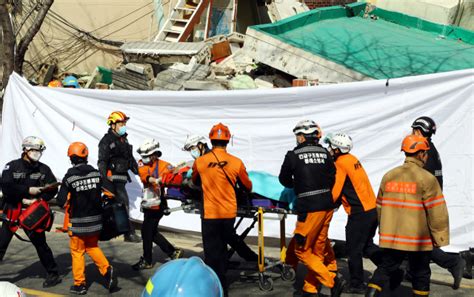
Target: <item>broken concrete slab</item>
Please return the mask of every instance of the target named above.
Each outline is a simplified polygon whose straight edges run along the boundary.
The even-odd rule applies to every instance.
[[[178,63],[189,63],[192,57],[196,57],[197,63],[206,63],[210,58],[210,46],[204,42],[178,42],[174,43],[161,41],[156,42],[131,42],[123,44],[120,48],[124,56],[124,58],[127,62],[144,63],[169,64]]]
[[[199,81],[197,80],[191,80],[184,82],[184,86],[183,84],[185,90],[227,90],[227,87],[223,85],[225,84],[223,82],[204,80]]]
[[[229,85],[230,89],[236,90],[243,89],[254,89],[258,88],[257,84],[254,81],[249,75],[237,75],[229,81]]]
[[[196,64],[191,71],[183,71],[178,69],[174,69],[171,67],[158,73],[154,81],[154,90],[174,90],[176,91],[184,89],[184,85],[186,81],[193,80],[201,80],[205,79],[208,75],[210,71],[210,67],[208,65]]]

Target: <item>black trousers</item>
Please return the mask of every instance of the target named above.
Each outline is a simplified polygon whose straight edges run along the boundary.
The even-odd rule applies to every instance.
[[[374,244],[373,240],[377,227],[377,213],[375,209],[370,211],[353,214],[349,216],[346,226],[346,250],[350,275],[350,286],[357,287],[363,284],[364,279],[363,260],[363,255],[366,255],[377,266],[381,263],[382,257],[382,253],[380,248]]]
[[[24,230],[29,239],[36,249],[39,258],[41,263],[46,270],[48,274],[58,274],[58,269],[52,252],[50,248],[47,244],[46,239],[45,232],[40,232],[28,231]],[[0,255],[4,255],[6,252],[14,234],[9,228],[9,223],[4,221],[0,230]]]
[[[115,182],[114,181],[113,186],[115,197],[116,200],[124,204],[126,206],[128,214],[130,215],[129,206],[129,199],[128,194],[126,190],[126,182]],[[135,234],[135,229],[131,221],[129,221],[130,225],[130,232],[125,236],[127,236],[131,234]]]
[[[405,257],[408,257],[409,266],[412,274],[412,286],[413,290],[429,292],[431,271],[429,266],[431,258],[431,251],[416,252],[412,252],[389,249],[382,249],[383,256],[382,257],[382,262],[374,272],[370,283],[379,286],[381,289],[389,281],[390,277],[400,266]]]
[[[205,263],[215,271],[220,281],[224,291],[224,295],[228,295],[228,286],[226,276],[228,262],[227,255],[227,245],[236,240],[237,236],[234,229],[235,218],[231,219],[202,219],[202,235],[205,259]]]
[[[154,241],[161,249],[165,253],[169,256],[171,256],[175,250],[174,246],[159,232],[158,228],[159,222],[163,216],[163,210],[144,210],[144,220],[141,229],[141,233],[143,242],[143,246],[144,258],[146,262],[151,264],[153,259],[152,255],[153,245]]]

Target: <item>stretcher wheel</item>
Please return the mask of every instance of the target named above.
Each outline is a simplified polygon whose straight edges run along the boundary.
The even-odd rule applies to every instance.
[[[259,277],[259,286],[261,290],[265,291],[269,291],[273,290],[273,280],[271,277],[267,276],[263,276]]]
[[[282,269],[281,276],[282,279],[286,281],[294,281],[296,278],[296,273],[294,269],[292,267],[284,265]]]

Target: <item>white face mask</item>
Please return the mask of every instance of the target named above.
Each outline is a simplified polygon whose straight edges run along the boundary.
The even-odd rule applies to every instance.
[[[42,155],[42,152],[38,151],[31,150],[27,152],[27,155],[29,159],[35,162],[38,162],[40,159]]]
[[[151,157],[143,157],[142,160],[143,163],[147,164],[151,162]]]
[[[195,159],[196,159],[201,156],[200,150],[197,148],[193,149],[190,152],[191,156]]]

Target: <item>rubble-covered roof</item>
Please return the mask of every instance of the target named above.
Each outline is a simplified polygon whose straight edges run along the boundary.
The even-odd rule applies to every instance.
[[[247,36],[252,35],[250,31],[262,33],[271,39],[288,53],[288,47],[301,50],[316,57],[331,61],[369,77],[379,79],[399,77],[474,68],[474,33],[454,26],[446,26],[432,23],[413,17],[380,9],[376,9],[367,14],[365,10],[365,3],[357,3],[344,8],[340,6],[316,9],[286,19],[272,24],[252,26],[247,32]],[[270,64],[279,60],[267,53]],[[265,40],[266,44],[272,41]]]

